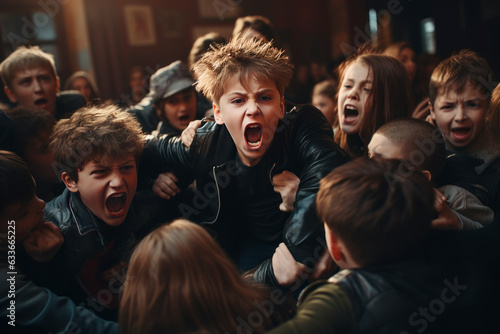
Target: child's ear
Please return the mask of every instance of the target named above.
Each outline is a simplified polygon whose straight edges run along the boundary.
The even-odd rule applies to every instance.
[[[332,233],[331,229],[327,228],[326,223],[325,226],[325,237],[327,240],[327,244],[331,254],[333,258],[336,262],[344,259],[344,255],[341,248],[340,244],[337,238],[333,232]]]
[[[9,87],[5,86],[4,89],[4,91],[9,99],[12,103],[17,103],[17,99],[15,95]]]
[[[431,102],[429,100],[428,103],[430,110],[430,115],[433,120],[435,120],[435,114],[433,106]]]
[[[217,124],[222,125],[224,124],[224,121],[221,114],[219,107],[214,103],[213,105],[214,115],[215,120]]]
[[[78,192],[78,188],[77,184],[69,174],[70,173],[64,172],[61,174],[61,178],[68,190],[74,193]]]
[[[421,171],[428,180],[429,181],[433,180],[432,179],[432,175],[430,171],[426,170],[423,170]]]
[[[159,120],[162,120],[163,118],[163,113],[160,107],[159,107],[155,104],[154,103],[153,107],[157,116]]]

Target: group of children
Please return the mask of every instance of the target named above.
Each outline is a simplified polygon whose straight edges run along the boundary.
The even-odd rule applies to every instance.
[[[177,130],[147,137],[136,115],[113,106],[96,106],[67,111],[58,102],[59,83],[52,59],[36,48],[20,48],[0,65],[8,97],[19,106],[2,115],[2,125],[12,136],[2,138],[0,156],[1,280],[15,279],[15,299],[7,286],[0,296],[1,329],[7,331],[123,333],[255,333],[408,332],[463,330],[461,317],[485,320],[497,310],[477,285],[477,278],[465,268],[456,269],[450,265],[452,253],[438,245],[464,241],[472,233],[483,230],[495,232],[499,202],[498,139],[500,90],[482,85],[492,72],[485,60],[470,51],[462,51],[439,64],[431,77],[429,122],[411,118],[410,86],[405,68],[396,58],[368,52],[351,57],[341,65],[336,99],[336,134],[331,119],[310,104],[287,110],[284,94],[294,68],[283,51],[260,38],[235,38],[228,43],[211,49],[192,65],[197,90],[212,104],[213,121],[206,119],[186,143],[181,133],[195,114],[196,96],[187,68],[176,62],[153,75],[150,102],[161,117]],[[193,195],[176,206],[183,218],[170,223],[163,199],[140,196],[138,170],[151,168],[171,175],[169,183],[156,184],[156,192],[172,196],[190,186]],[[13,301],[16,327],[9,323]],[[57,192],[56,176],[65,187]],[[473,246],[469,253],[482,256]]]

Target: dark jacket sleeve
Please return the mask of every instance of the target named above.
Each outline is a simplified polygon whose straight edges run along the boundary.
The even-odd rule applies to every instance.
[[[146,145],[140,164],[149,169],[153,167],[160,172],[169,171],[175,174],[178,179],[181,187],[185,186],[191,183],[199,172],[197,169],[202,169],[208,165],[207,160],[211,159],[207,158],[209,147],[213,142],[213,129],[217,126],[215,122],[204,122],[201,128],[197,129],[197,134],[194,138],[190,147],[188,148],[184,145],[179,135],[171,134],[167,134],[155,136],[146,136]]]
[[[81,306],[76,306],[69,298],[57,296],[49,290],[38,286],[29,280],[23,275],[16,275],[12,281],[15,283],[15,297],[9,298],[9,284],[4,283],[12,276],[7,274],[7,267],[3,262],[0,266],[0,277],[2,281],[2,293],[0,296],[0,318],[2,321],[0,328],[8,329],[10,325],[7,322],[11,320],[8,316],[12,312],[8,309],[11,304],[11,300],[15,300],[15,322],[16,328],[42,328],[49,332],[56,333],[119,333],[118,324],[114,322],[104,320],[98,317],[91,311]]]
[[[332,128],[321,112],[312,106],[303,106],[297,111],[292,111],[288,122],[287,137],[285,145],[291,156],[291,164],[298,167],[296,171],[300,180],[293,211],[285,224],[283,235],[283,240],[296,260],[312,268],[319,258],[325,246],[323,227],[316,214],[315,203],[317,193],[319,189],[319,181],[335,168],[346,162],[348,158],[338,145],[334,142]],[[273,285],[278,285],[273,273],[271,259],[268,259],[257,268],[253,276],[258,281]]]

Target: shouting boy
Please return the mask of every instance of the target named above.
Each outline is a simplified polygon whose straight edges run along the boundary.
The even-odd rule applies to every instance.
[[[234,39],[229,43],[206,53],[193,67],[197,82],[197,89],[212,101],[215,121],[207,123],[197,130],[190,148],[186,149],[179,138],[164,137],[150,141],[147,151],[149,156],[158,154],[157,158],[178,177],[180,184],[189,184],[192,180],[196,180],[197,191],[192,203],[182,203],[180,208],[186,218],[199,222],[212,231],[219,242],[235,260],[241,270],[251,270],[255,280],[272,285],[278,285],[273,273],[271,258],[277,245],[282,241],[287,244],[296,260],[312,267],[320,255],[324,245],[322,227],[315,214],[314,203],[319,185],[319,180],[333,169],[347,161],[346,156],[333,140],[332,128],[321,112],[312,106],[301,106],[285,114],[284,90],[290,80],[293,68],[287,57],[270,43],[254,39]],[[291,171],[301,178],[293,211],[289,214],[278,209],[283,199],[273,188],[272,177],[284,171]]]

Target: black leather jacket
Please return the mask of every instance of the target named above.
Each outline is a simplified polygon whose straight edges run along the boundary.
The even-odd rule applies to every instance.
[[[316,194],[319,188],[319,181],[336,167],[346,162],[348,158],[334,141],[331,126],[319,110],[309,105],[293,108],[279,123],[273,141],[266,154],[269,178],[263,182],[272,182],[272,176],[285,170],[295,173],[301,180],[297,193],[293,212],[288,217],[283,227],[282,240],[288,247],[296,260],[309,266],[313,266],[319,257],[324,246],[324,232],[322,224],[316,216],[315,204]],[[196,179],[197,190],[192,203],[183,203],[179,208],[185,218],[195,221],[214,231],[220,244],[227,247],[238,233],[238,222],[241,215],[233,206],[227,204],[235,195],[236,190],[230,178],[238,173],[236,161],[237,149],[225,125],[218,125],[214,122],[209,122],[197,130],[193,143],[189,149],[184,146],[178,137],[166,136],[156,138],[149,142],[145,151],[146,160],[153,159],[162,163],[161,169],[171,171],[186,184]],[[272,285],[278,285],[273,272],[270,258],[256,268],[254,278],[260,282]],[[145,164],[155,163],[151,160]]]

